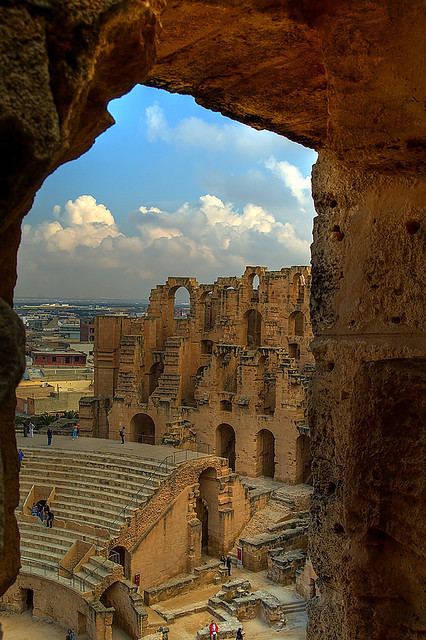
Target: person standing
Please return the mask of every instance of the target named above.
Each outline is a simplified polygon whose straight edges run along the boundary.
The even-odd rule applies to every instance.
[[[26,418],[23,422],[23,436],[26,437],[28,436],[29,424],[29,422]]]
[[[47,513],[47,526],[48,528],[52,528],[53,520],[54,520],[54,516],[53,512],[49,510]]]
[[[19,456],[20,466],[22,466],[23,462],[24,454],[22,450],[23,449],[20,449],[18,454]]]
[[[236,640],[243,640],[242,628],[238,628],[236,638]]]
[[[120,429],[119,433],[121,437],[121,444],[124,444],[125,431],[125,427],[124,426]]]
[[[230,556],[227,556],[226,560],[226,564],[228,571],[228,576],[231,576],[231,560]]]
[[[28,427],[29,431],[29,437],[32,438],[33,438],[34,434],[34,425],[31,420]]]
[[[50,446],[52,442],[53,430],[49,427],[47,430],[48,447],[49,446]]]
[[[42,506],[39,502],[37,505],[37,515],[42,523],[43,523],[43,504]]]
[[[72,434],[72,438],[74,441],[77,437],[77,423],[78,422],[74,423]]]
[[[210,625],[209,626],[209,631],[211,640],[217,640],[218,626],[214,620],[212,620]]]

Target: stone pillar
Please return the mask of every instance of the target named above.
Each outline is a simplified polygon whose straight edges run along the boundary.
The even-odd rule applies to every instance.
[[[422,392],[421,356],[424,346],[422,331],[422,291],[424,287],[424,220],[420,207],[426,196],[415,173],[374,170],[366,166],[345,166],[329,153],[322,152],[313,171],[313,193],[318,216],[315,221],[312,261],[311,317],[315,336],[313,343],[316,367],[310,394],[310,422],[312,437],[314,484],[310,553],[318,579],[320,595],[310,602],[308,640],[337,639],[341,640],[420,639],[423,632],[420,621],[421,585],[421,556],[417,542],[425,537],[420,514],[423,474],[420,436]]]

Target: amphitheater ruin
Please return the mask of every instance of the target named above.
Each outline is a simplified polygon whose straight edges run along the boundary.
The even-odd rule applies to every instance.
[[[424,413],[424,181],[424,74],[418,47],[424,42],[424,4],[418,1],[349,2],[345,0],[210,2],[140,0],[20,1],[3,3],[0,9],[2,66],[0,119],[2,140],[0,326],[0,446],[0,594],[22,579],[16,509],[19,505],[18,460],[14,430],[15,390],[24,370],[24,333],[12,307],[21,224],[40,185],[58,166],[83,154],[112,122],[106,104],[138,83],[192,95],[203,106],[260,129],[268,129],[319,151],[312,175],[312,190],[317,216],[314,223],[310,303],[315,369],[309,386],[308,419],[311,440],[313,481],[309,550],[318,589],[309,602],[307,633],[308,640],[420,640],[426,631],[423,610],[424,557],[421,544],[425,537],[422,504],[424,481],[423,417]],[[77,593],[81,625],[92,630],[118,594],[112,588],[104,605],[92,611]],[[228,521],[234,492],[246,495],[242,481],[221,497],[221,527]],[[127,618],[137,622],[138,597]],[[129,536],[139,516],[129,514]],[[93,513],[93,535],[102,537]],[[58,501],[68,494],[66,486],[58,489]],[[119,589],[125,591],[127,578],[122,577]],[[225,490],[228,479],[215,484]]]

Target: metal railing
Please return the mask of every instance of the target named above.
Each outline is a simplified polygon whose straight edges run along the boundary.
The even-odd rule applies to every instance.
[[[63,578],[69,580],[73,588],[77,586],[79,590],[84,592],[87,591],[87,579],[75,575],[73,571],[68,570],[58,564],[56,565],[48,564],[39,560],[22,556],[23,563],[20,571],[24,571],[29,567],[33,567],[43,572],[46,577],[49,575],[59,581],[59,578]],[[60,575],[62,571],[68,575],[66,576]]]

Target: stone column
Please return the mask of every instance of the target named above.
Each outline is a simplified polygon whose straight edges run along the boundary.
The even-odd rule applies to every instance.
[[[365,165],[345,166],[331,153],[322,152],[313,171],[313,193],[318,216],[315,221],[312,254],[311,316],[315,337],[313,344],[316,368],[310,395],[310,421],[312,437],[314,483],[310,553],[318,579],[320,595],[310,602],[308,640],[321,639],[358,640],[420,638],[424,632],[420,620],[421,588],[421,551],[417,542],[426,538],[420,513],[424,480],[420,432],[421,425],[422,381],[420,354],[424,353],[424,337],[422,333],[422,292],[424,288],[424,218],[420,207],[426,195],[415,172],[375,170]]]

